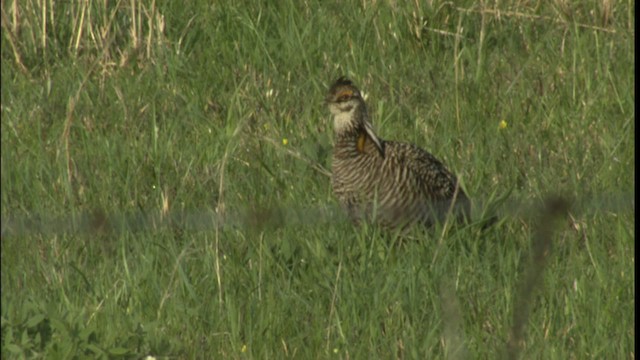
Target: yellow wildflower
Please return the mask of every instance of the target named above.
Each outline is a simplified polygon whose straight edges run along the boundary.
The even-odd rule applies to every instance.
[[[498,127],[499,130],[502,130],[507,128],[508,124],[505,120],[501,120]]]
[[[288,143],[288,139],[287,138],[283,138],[282,140],[282,144],[285,145],[289,144]]]

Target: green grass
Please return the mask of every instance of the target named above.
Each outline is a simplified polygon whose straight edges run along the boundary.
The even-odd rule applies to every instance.
[[[7,1],[2,4],[2,253],[2,358],[143,358],[381,358],[494,358],[504,356],[516,313],[527,315],[519,357],[544,359],[635,358],[634,283],[634,2],[601,1],[492,3],[432,1],[419,6],[390,1],[334,2],[189,2],[59,2]],[[440,158],[458,174],[473,201],[476,218],[496,207],[503,221],[483,233],[474,225],[417,232],[407,241],[370,227],[357,228],[320,210],[335,207],[326,171],[331,165],[332,123],[322,101],[330,83],[340,75],[349,75],[365,92],[379,136],[416,143]],[[542,277],[528,301],[529,309],[518,308],[518,295],[530,266],[535,230],[551,225],[536,218],[544,198],[556,193],[574,201],[569,216],[557,229]]]

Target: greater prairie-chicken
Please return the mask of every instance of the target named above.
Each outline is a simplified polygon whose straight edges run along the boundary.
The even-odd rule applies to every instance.
[[[450,211],[457,220],[468,218],[470,214],[470,202],[464,191],[460,187],[457,179],[441,162],[428,152],[412,144],[384,140],[377,136],[372,127],[364,100],[360,92],[349,79],[341,77],[332,85],[326,98],[326,102],[334,120],[335,140],[332,167],[332,186],[334,194],[353,222],[358,224],[364,221],[370,221],[389,229],[404,229],[417,223],[429,227],[436,221],[442,221]]]

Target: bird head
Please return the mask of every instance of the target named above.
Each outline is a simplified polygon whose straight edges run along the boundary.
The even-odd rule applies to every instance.
[[[364,104],[364,101],[359,90],[350,80],[345,77],[341,77],[334,82],[334,83],[331,87],[325,101],[328,106],[330,111],[334,116],[349,113],[354,109]]]
[[[366,135],[375,145],[381,153],[383,152],[381,142],[375,133],[371,124],[369,121],[366,106],[363,98],[359,90],[350,80],[345,77],[341,77],[334,82],[329,91],[325,101],[330,111],[334,117],[334,130],[336,134],[350,134],[363,130]]]
[[[340,133],[346,130],[355,129],[361,127],[366,120],[366,106],[359,90],[350,80],[345,77],[341,77],[334,82],[329,91],[327,96],[325,102],[334,118],[334,129],[336,133]]]

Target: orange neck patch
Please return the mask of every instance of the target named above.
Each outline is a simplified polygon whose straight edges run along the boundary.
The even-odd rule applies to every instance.
[[[358,152],[363,153],[365,152],[365,147],[367,135],[363,133],[358,137],[356,148],[357,147]]]

